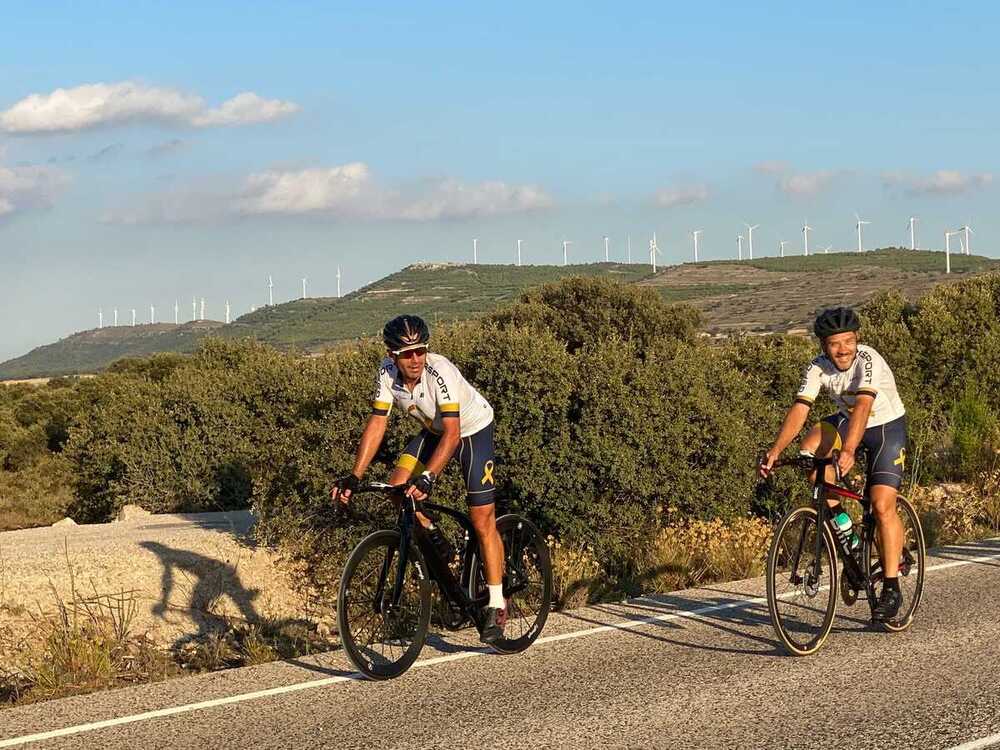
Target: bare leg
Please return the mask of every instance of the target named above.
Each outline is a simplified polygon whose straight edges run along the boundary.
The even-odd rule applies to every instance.
[[[475,528],[477,535],[484,566],[484,572],[487,584],[492,585],[499,585],[502,581],[502,576],[504,549],[502,541],[496,528],[495,504],[469,507],[470,517]]]
[[[897,492],[894,488],[884,485],[873,485],[870,491],[873,510],[876,520],[881,552],[881,560],[885,577],[894,578],[898,576],[899,562],[903,546],[904,529],[897,513]]]

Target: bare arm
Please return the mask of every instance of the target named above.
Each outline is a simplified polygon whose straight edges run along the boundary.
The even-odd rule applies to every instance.
[[[795,402],[788,411],[778,434],[772,446],[767,452],[760,468],[761,475],[765,476],[786,447],[791,443],[800,432],[805,424],[811,407],[801,402]]]
[[[355,463],[351,473],[359,479],[363,476],[378,450],[384,437],[387,426],[388,416],[372,414],[369,418],[364,430],[357,449]],[[351,497],[352,491],[346,488],[342,490],[336,485],[330,492],[332,499],[345,502]]]
[[[855,406],[850,415],[847,434],[844,440],[838,461],[838,465],[842,476],[846,475],[853,467],[855,463],[855,453],[862,440],[875,399],[872,395],[865,394],[859,394],[856,399]]]

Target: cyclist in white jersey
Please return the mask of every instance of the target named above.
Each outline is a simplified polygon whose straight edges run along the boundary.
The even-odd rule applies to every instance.
[[[491,644],[502,636],[506,618],[506,603],[502,593],[503,543],[496,529],[494,463],[494,413],[490,404],[462,375],[456,366],[443,356],[428,351],[429,329],[420,317],[403,314],[388,322],[382,331],[388,353],[377,374],[371,414],[360,441],[352,473],[336,482],[331,494],[336,501],[347,502],[376,454],[386,431],[388,415],[394,405],[420,423],[423,428],[410,441],[399,458],[389,480],[394,485],[409,484],[405,494],[420,502],[428,497],[437,478],[457,451],[469,505],[469,515],[477,533],[490,598],[485,610],[481,641]],[[417,515],[436,547],[445,549],[448,543],[425,515]]]
[[[821,342],[823,354],[815,358],[806,369],[794,403],[787,413],[778,435],[759,467],[765,477],[784,449],[791,443],[804,427],[811,407],[821,389],[826,389],[838,408],[837,412],[826,417],[811,429],[801,443],[800,450],[824,457],[839,449],[837,464],[842,475],[846,475],[854,466],[858,449],[867,453],[866,493],[871,499],[881,546],[884,583],[881,597],[874,613],[878,620],[891,621],[898,613],[902,600],[898,584],[898,567],[903,544],[903,528],[896,509],[896,498],[902,482],[907,438],[905,412],[891,369],[875,349],[858,343],[859,318],[851,308],[834,308],[822,312],[815,321],[814,331]],[[841,511],[839,500],[827,499],[835,518]]]

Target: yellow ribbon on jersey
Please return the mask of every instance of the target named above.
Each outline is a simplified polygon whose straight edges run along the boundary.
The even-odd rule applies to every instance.
[[[898,458],[894,461],[894,465],[898,465],[905,469],[905,448],[900,450]]]

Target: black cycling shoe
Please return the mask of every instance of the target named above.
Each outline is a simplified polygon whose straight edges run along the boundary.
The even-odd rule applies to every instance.
[[[880,599],[873,612],[873,619],[878,622],[889,622],[896,618],[902,604],[902,593],[897,589],[890,589],[884,586]]]
[[[491,644],[502,638],[507,616],[506,610],[492,607],[486,607],[484,614],[484,622],[480,638],[481,643]]]

